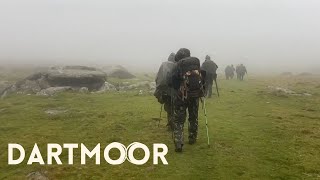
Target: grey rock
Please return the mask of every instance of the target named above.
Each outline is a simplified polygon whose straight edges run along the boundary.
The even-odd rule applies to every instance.
[[[37,93],[36,94],[36,95],[41,96],[51,96],[56,94],[57,93],[63,92],[65,91],[69,91],[73,90],[70,86],[67,86],[63,87],[52,87],[45,89],[42,90]]]
[[[58,92],[64,91],[70,88],[75,89],[81,89],[80,92],[92,91],[96,91],[105,85],[106,75],[104,72],[95,68],[83,66],[66,66],[64,67],[51,67],[48,71],[33,74],[20,81],[16,82],[16,83],[5,90],[8,90],[8,93],[16,92],[20,94],[34,94],[47,96],[48,95],[52,95]],[[3,89],[0,93],[1,96],[3,94],[4,90]]]
[[[4,93],[11,85],[8,81],[0,81],[0,95]]]
[[[294,91],[287,88],[273,86],[269,86],[267,87],[270,93],[276,96],[285,96],[289,95],[296,96],[312,96],[312,94],[308,93],[298,93]]]
[[[7,95],[7,91],[5,91],[1,96],[0,100],[1,98],[1,100],[4,99]]]
[[[27,175],[27,179],[30,180],[49,180],[49,179],[44,173],[36,171],[37,172],[32,172]]]
[[[52,86],[69,86],[77,88],[86,87],[90,90],[88,91],[98,90],[103,86],[106,80],[106,73],[103,72],[94,68],[82,66],[66,66],[66,67],[58,69],[53,69],[49,70],[48,75],[48,83]]]
[[[89,93],[89,91],[87,87],[81,87],[79,90],[80,93]]]
[[[116,66],[112,66],[104,67],[103,69],[107,74],[110,78],[111,77],[122,79],[131,79],[136,77],[132,74],[126,69],[122,66],[118,65]]]
[[[99,89],[100,90],[96,92],[98,93],[102,93],[110,91],[117,91],[117,88],[112,84],[108,82],[104,82],[106,83]]]
[[[149,89],[151,90],[155,90],[156,88],[156,83],[154,82],[150,82],[149,85]]]
[[[308,96],[312,96],[312,94],[308,93],[304,93],[301,95]]]
[[[27,79],[20,87],[20,92],[22,92],[24,94],[32,93],[36,93],[40,91],[41,89],[40,85],[35,81],[29,80]]]
[[[155,82],[142,81],[128,86],[124,89],[131,90],[138,89],[142,89],[155,90],[156,89],[156,85]]]
[[[45,111],[46,114],[54,116],[55,115],[63,114],[64,113],[69,112],[67,110],[59,109],[49,109]]]

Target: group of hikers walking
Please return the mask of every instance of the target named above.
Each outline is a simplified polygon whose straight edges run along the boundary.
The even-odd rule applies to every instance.
[[[210,56],[207,55],[204,62],[200,66],[200,59],[191,56],[190,50],[184,48],[180,48],[175,55],[175,53],[171,53],[168,58],[168,61],[162,63],[156,77],[156,89],[154,95],[157,98],[158,102],[162,104],[167,114],[168,123],[167,125],[169,130],[172,131],[176,152],[181,152],[184,144],[184,124],[188,115],[188,139],[189,144],[193,144],[196,142],[198,133],[198,119],[199,101],[201,101],[205,108],[205,100],[203,97],[211,98],[212,94],[212,88],[214,81],[216,86],[218,95],[219,93],[217,83],[217,71],[218,67],[216,63],[211,60]],[[243,81],[243,77],[246,72],[246,68],[242,64],[234,68],[233,65],[227,67],[225,71],[227,79],[232,79],[235,71],[237,74],[237,78]],[[208,144],[209,146],[209,142],[208,130],[207,128]],[[206,112],[204,107],[205,116],[206,118]],[[206,127],[207,125],[207,118],[206,120]]]
[[[217,75],[216,71],[219,67],[207,55],[204,62],[200,67],[200,61],[197,57],[192,57],[189,50],[185,48],[180,48],[176,54],[171,53],[167,61],[162,63],[159,69],[156,79],[156,90],[154,94],[160,103],[164,104],[164,108],[167,113],[168,123],[167,125],[169,130],[172,130],[175,147],[175,152],[181,152],[184,144],[184,124],[186,120],[188,111],[188,139],[189,144],[193,144],[196,142],[198,133],[198,114],[200,97],[201,98],[205,96],[211,97],[213,81],[216,81]]]
[[[225,75],[227,80],[235,78],[234,77],[234,72],[236,72],[237,79],[239,80],[243,80],[245,74],[247,74],[247,72],[246,67],[242,64],[238,65],[237,65],[235,69],[233,65],[228,65],[225,69]]]

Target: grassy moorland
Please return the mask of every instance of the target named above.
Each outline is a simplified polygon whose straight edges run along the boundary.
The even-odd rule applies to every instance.
[[[320,179],[320,78],[308,77],[288,78],[253,77],[242,82],[234,80],[220,80],[220,98],[215,97],[207,100],[207,107],[211,144],[209,149],[206,143],[204,114],[200,111],[199,135],[197,143],[193,145],[185,144],[183,153],[179,154],[175,153],[171,137],[165,126],[166,121],[162,120],[159,127],[157,122],[151,118],[159,117],[160,106],[152,95],[147,94],[141,95],[134,91],[128,92],[97,94],[63,93],[52,97],[42,97],[31,95],[11,95],[0,101],[0,179],[25,179],[27,174],[33,171],[42,171],[51,179],[109,179],[113,178],[130,179],[234,179]],[[151,148],[153,143],[165,143],[169,148],[169,152],[166,157],[170,165],[152,165],[152,158],[147,164],[140,166],[133,165],[128,162],[117,166],[112,166],[106,163],[101,155],[101,165],[95,165],[93,159],[87,160],[87,165],[80,165],[80,151],[76,150],[74,156],[75,165],[68,165],[66,151],[60,156],[64,165],[26,165],[32,146],[37,142],[44,159],[46,159],[46,143],[83,143],[88,147],[93,148],[97,143],[101,143],[102,148],[114,141],[120,142],[126,145],[136,141],[144,143]],[[7,165],[7,143],[20,143],[26,150],[26,157],[21,165]],[[267,85],[283,86],[299,92],[308,92],[313,96],[291,96],[283,95],[279,96],[268,92]],[[48,115],[45,110],[62,110],[62,114]],[[137,157],[142,156],[141,152],[136,152]],[[112,152],[113,157],[117,157],[117,152]]]

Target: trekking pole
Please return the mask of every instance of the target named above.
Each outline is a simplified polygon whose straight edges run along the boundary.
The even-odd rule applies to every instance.
[[[160,121],[162,118],[162,117],[163,103],[162,105],[161,103],[160,114],[160,118],[158,122],[158,128],[160,125]]]
[[[171,117],[170,122],[171,120],[171,124],[168,125],[171,126],[171,137],[174,142],[174,112],[175,114],[174,105],[174,94],[172,89],[170,89],[171,95]]]
[[[217,81],[215,78],[214,82],[215,80],[216,89],[218,97],[220,96],[219,93]]]
[[[207,141],[208,147],[210,147],[209,131],[208,124],[207,116],[206,109],[205,98],[203,98],[203,107],[205,119],[206,127]]]

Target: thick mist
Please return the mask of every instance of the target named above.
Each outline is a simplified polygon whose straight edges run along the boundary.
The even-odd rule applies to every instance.
[[[119,64],[133,68],[154,71],[162,61],[165,61],[171,52],[175,52],[181,47],[190,48],[192,55],[203,60],[208,53],[223,70],[226,64],[245,64],[250,72],[275,71],[305,71],[320,72],[320,1],[316,0],[199,0],[112,0],[105,1],[93,0],[0,0],[0,64],[30,64],[41,65],[74,64],[100,65]]]

